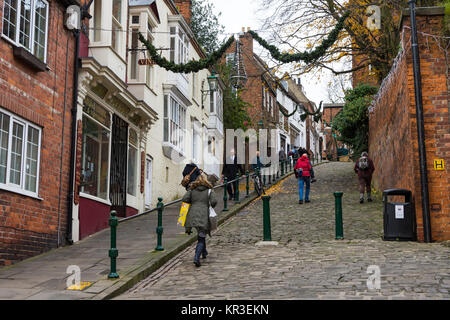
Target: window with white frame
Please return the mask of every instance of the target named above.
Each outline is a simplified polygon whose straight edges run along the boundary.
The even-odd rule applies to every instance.
[[[138,53],[138,43],[139,45],[138,34],[139,30],[137,28],[131,30],[131,39],[130,68],[130,79],[135,80],[139,79],[139,71],[138,58],[139,60]]]
[[[137,171],[138,149],[138,136],[136,130],[129,128],[129,137],[128,160],[128,165],[127,188],[127,192],[129,195],[136,196],[137,184]]]
[[[0,110],[0,187],[12,191],[34,196],[38,195],[39,173],[39,164],[41,144],[41,129],[22,119],[1,109]]]
[[[170,26],[170,61],[179,64],[183,64],[188,62],[189,56],[189,38],[180,26]]]
[[[96,42],[101,41],[102,32],[101,27],[102,29],[102,23],[101,19],[102,13],[102,5],[101,0],[95,0],[93,5],[94,11],[93,17],[94,35],[94,41]]]
[[[164,100],[164,142],[168,142],[173,146],[179,151],[184,152],[185,150],[186,126],[186,108],[170,95],[165,95]]]
[[[3,34],[17,45],[23,47],[42,61],[46,62],[47,42],[47,34],[49,10],[48,2],[43,0],[4,0],[2,29]]]
[[[122,14],[122,0],[113,0],[112,21],[112,36],[111,45],[114,50],[118,53],[120,53],[123,31],[121,18]]]

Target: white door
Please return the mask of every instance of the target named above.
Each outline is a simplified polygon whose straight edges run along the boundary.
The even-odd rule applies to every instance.
[[[145,204],[146,208],[150,208],[151,206],[152,192],[152,159],[149,157],[146,158],[145,181]]]

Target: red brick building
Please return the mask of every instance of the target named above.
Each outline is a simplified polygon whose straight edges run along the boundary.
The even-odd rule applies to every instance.
[[[0,0],[0,193],[0,266],[8,265],[20,260],[30,257],[65,243],[68,204],[71,139],[71,112],[73,98],[75,38],[72,32],[65,27],[64,15],[68,5],[80,3],[74,0],[31,0],[31,6],[25,6],[22,1]]]
[[[276,96],[277,88],[276,78],[268,71],[268,67],[262,59],[253,52],[253,38],[248,32],[244,32],[239,35],[239,42],[241,46],[243,63],[248,80],[242,90],[241,97],[245,102],[249,103],[252,107],[248,108],[247,112],[251,120],[253,129],[259,130],[261,121],[262,121],[262,128],[267,129],[276,129],[279,121],[279,107]],[[234,42],[227,51],[224,58],[229,63],[231,63],[236,49],[236,42]],[[271,156],[271,151],[268,147],[268,155]],[[270,140],[270,132],[268,135],[268,144]]]

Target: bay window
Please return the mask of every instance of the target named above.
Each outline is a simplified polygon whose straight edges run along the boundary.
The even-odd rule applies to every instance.
[[[112,21],[112,38],[111,45],[116,52],[120,54],[121,50],[122,36],[123,31],[121,18],[122,14],[121,11],[122,4],[122,0],[113,0]]]
[[[170,29],[170,61],[179,64],[184,64],[188,62],[189,58],[189,39],[185,32],[179,27],[172,26]]]
[[[186,108],[182,105],[170,95],[165,95],[164,100],[164,142],[168,142],[178,150],[178,151],[183,152],[185,151],[185,145],[186,127]]]
[[[47,42],[47,36],[49,8],[48,2],[43,0],[4,0],[2,33],[15,44],[24,48],[41,60],[45,62],[46,60]]]
[[[41,137],[41,129],[28,122],[0,109],[0,188],[33,196],[37,196],[38,190],[39,164]]]

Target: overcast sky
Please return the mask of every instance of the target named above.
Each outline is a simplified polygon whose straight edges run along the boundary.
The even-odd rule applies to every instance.
[[[258,8],[258,1],[254,0],[208,0],[214,5],[216,13],[221,12],[220,23],[225,26],[225,33],[237,33],[241,31],[242,27],[249,27],[253,30],[258,30],[260,26],[259,18],[256,12]],[[308,75],[303,75],[301,79],[305,89],[306,96],[318,105],[322,99],[325,103],[329,102],[327,90],[328,84],[331,78],[331,74],[324,71],[322,76],[318,80],[316,76]],[[264,38],[264,32],[259,32],[260,36]],[[257,49],[255,53],[260,54],[260,53]]]

